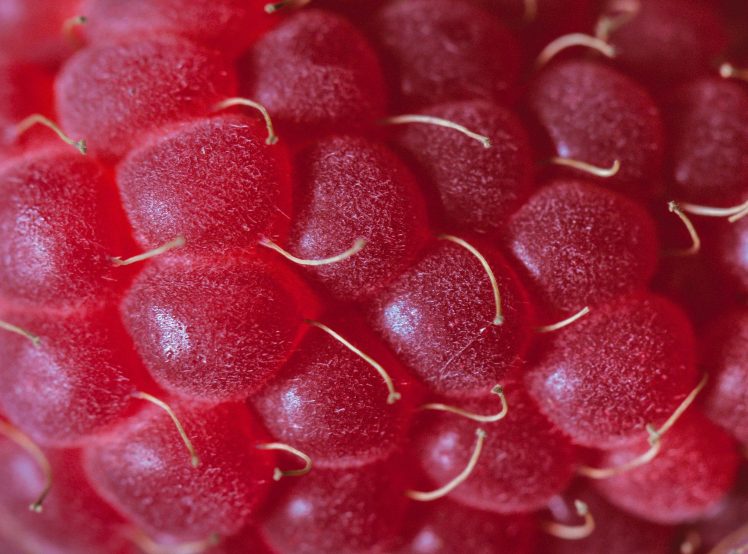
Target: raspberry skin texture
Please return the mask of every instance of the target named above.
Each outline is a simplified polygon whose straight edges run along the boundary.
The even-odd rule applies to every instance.
[[[105,501],[98,496],[86,479],[82,468],[80,450],[68,450],[48,449],[44,452],[51,466],[53,478],[53,488],[44,500],[42,512],[38,513],[28,509],[29,501],[45,488],[45,479],[36,460],[14,443],[6,439],[0,439],[0,477],[4,485],[0,498],[0,517],[14,528],[14,534],[27,549],[34,552],[95,554],[103,552],[125,552],[126,542],[118,530],[126,523]]]
[[[693,520],[705,515],[720,502],[733,485],[739,462],[734,442],[727,434],[700,414],[695,412],[685,416],[665,435],[660,453],[650,462],[628,472],[596,483],[597,489],[613,504],[637,516],[662,524],[677,524]],[[601,466],[614,467],[626,462],[646,449],[639,445],[607,453],[602,457]]]
[[[321,283],[332,296],[342,300],[361,300],[374,295],[411,264],[425,243],[428,230],[424,206],[415,179],[405,165],[387,148],[379,143],[360,137],[335,135],[317,142],[301,155],[295,164],[296,181],[299,186],[296,197],[297,211],[290,233],[288,249],[301,258],[318,259],[334,256],[349,249],[356,240],[363,239],[367,242],[357,254],[336,263],[313,267],[307,270],[311,277]]]
[[[498,283],[504,320],[502,325],[492,325],[496,312],[494,295],[488,275],[478,259],[466,249],[449,241],[438,241],[427,250],[418,262],[409,268],[371,303],[369,310],[369,323],[385,340],[399,357],[426,386],[433,393],[456,397],[480,395],[518,373],[521,358],[529,347],[533,312],[527,294],[513,271],[498,253],[483,243],[468,238],[473,246],[486,257]]]
[[[410,455],[417,461],[422,472],[437,487],[449,482],[465,468],[475,446],[476,428],[481,427],[487,433],[478,462],[468,478],[449,494],[448,498],[475,509],[507,514],[535,511],[544,507],[553,496],[561,492],[569,482],[574,472],[575,453],[567,438],[544,417],[539,413],[536,405],[519,385],[511,383],[504,388],[509,409],[505,418],[495,423],[481,424],[450,414],[434,414],[416,433]],[[490,414],[498,411],[495,396],[461,402],[460,407],[479,414]]]
[[[654,101],[642,86],[616,70],[599,62],[583,60],[571,60],[553,64],[541,71],[530,85],[526,98],[529,111],[550,149],[548,155],[574,159],[603,168],[611,167],[617,159],[620,163],[620,170],[614,177],[596,178],[586,173],[581,174],[576,170],[563,168],[558,171],[595,180],[606,188],[614,188],[638,198],[655,197],[662,171],[664,150],[664,131],[659,110]]]
[[[715,253],[725,273],[729,275],[740,290],[744,292],[748,291],[748,257],[746,254],[748,251],[748,217],[744,217],[736,223],[722,230],[720,235]]]
[[[480,233],[498,233],[504,226],[508,217],[530,193],[533,179],[533,163],[527,134],[519,120],[511,111],[485,100],[443,103],[421,110],[419,114],[437,117],[460,124],[474,132],[490,138],[492,145],[487,149],[473,139],[449,129],[431,125],[407,125],[398,128],[393,140],[400,152],[412,162],[425,182],[429,184],[441,201],[441,207],[449,224],[465,230]]]
[[[314,468],[339,468],[358,467],[388,458],[404,440],[417,395],[410,377],[395,358],[356,318],[343,316],[332,318],[323,315],[321,319],[333,329],[341,329],[346,339],[382,365],[393,380],[402,398],[393,404],[388,404],[388,391],[382,378],[375,369],[359,356],[321,329],[313,328],[309,330],[279,374],[249,401],[275,440],[293,445],[312,458]]]
[[[201,540],[213,533],[229,535],[239,531],[264,498],[272,481],[273,455],[255,447],[265,440],[241,405],[225,404],[212,408],[169,401],[170,405],[181,421],[200,459],[200,466],[193,467],[186,449],[171,420],[160,408],[150,405],[121,425],[116,433],[103,440],[89,443],[83,452],[85,470],[94,487],[108,502],[150,536],[167,538],[179,542]]]
[[[413,505],[407,516],[407,524],[404,533],[404,546],[397,550],[397,554],[459,554],[467,551],[473,554],[529,554],[534,552],[536,529],[533,517],[526,514],[500,516],[494,513],[476,510],[446,499],[442,499],[435,502]]]
[[[84,0],[79,12],[85,14],[88,20],[83,30],[87,39],[94,43],[116,42],[169,35],[179,35],[210,48],[218,49],[230,56],[237,55],[249,46],[272,25],[273,19],[265,15],[262,9],[266,2],[259,0],[129,0],[125,3],[118,0]]]
[[[69,55],[72,49],[61,32],[64,21],[70,17],[77,15],[76,11],[79,0],[56,0],[52,3],[45,0],[4,0],[0,20],[0,50],[4,57],[22,62],[53,66]]]
[[[653,523],[633,516],[611,505],[592,489],[575,483],[564,495],[565,498],[577,498],[583,501],[588,507],[595,520],[595,529],[587,538],[573,541],[547,536],[541,542],[543,554],[599,554],[603,552],[607,554],[671,554],[674,541],[674,529]],[[569,502],[565,502],[559,497],[550,502],[550,509],[554,520],[570,525],[575,525],[580,519]]]
[[[644,209],[633,201],[583,180],[557,179],[548,183],[531,197],[509,220],[507,231],[507,243],[516,260],[520,262],[526,281],[532,284],[532,289],[540,305],[548,315],[566,317],[577,312],[586,306],[592,307],[610,300],[621,294],[643,289],[654,273],[658,257],[658,241],[654,222]]]
[[[316,469],[305,476],[303,481],[289,482],[288,487],[271,506],[261,527],[264,535],[271,547],[280,552],[292,552],[296,554],[322,554],[357,553],[386,554],[391,551],[401,527],[406,506],[405,483],[398,457],[356,468],[342,469]]]
[[[303,330],[303,301],[300,297],[303,287],[294,276],[259,260],[228,260],[221,262],[211,259],[192,262],[160,259],[139,275],[122,304],[123,319],[140,355],[151,374],[165,389],[182,396],[212,402],[243,399],[259,389],[279,368],[293,349]]]
[[[648,293],[637,294],[619,298],[592,310],[589,314],[556,333],[540,359],[526,374],[525,380],[529,390],[543,412],[578,444],[589,448],[608,449],[639,442],[646,439],[645,425],[652,424],[656,427],[665,421],[696,384],[694,337],[689,321],[678,307],[665,299]]]
[[[29,304],[74,308],[83,305],[102,305],[113,298],[127,283],[131,272],[114,266],[111,257],[125,255],[133,249],[129,226],[120,207],[115,184],[108,169],[70,149],[56,146],[34,149],[6,164],[0,172],[0,263],[0,293],[4,298]]]
[[[197,45],[185,39],[166,36],[115,44],[93,45],[77,52],[62,68],[55,82],[56,104],[62,126],[70,135],[86,139],[91,153],[107,163],[114,163],[142,141],[148,132],[159,132],[164,124],[209,114],[216,103],[236,94],[236,78],[233,70],[219,53]]]
[[[356,130],[365,127],[384,114],[386,102],[384,82],[377,57],[363,35],[343,17],[321,10],[305,9],[291,16],[261,38],[247,53],[239,63],[240,87],[243,94],[263,104],[272,115],[283,136],[302,141],[315,134]]]
[[[719,16],[715,3],[696,0],[641,0],[633,17],[612,31],[609,41],[616,51],[616,62],[645,83],[667,88],[678,82],[709,73],[714,63],[727,48],[728,39],[724,22]],[[609,4],[616,4],[613,0]]]
[[[372,31],[379,45],[391,85],[393,95],[397,100],[398,105],[420,107],[434,103],[461,100],[480,99],[501,101],[509,98],[520,70],[520,50],[516,40],[503,24],[487,12],[465,0],[401,0],[385,4],[374,17]]]
[[[748,147],[748,93],[743,84],[718,77],[705,77],[685,84],[673,96],[665,113],[669,131],[672,196],[682,201],[713,206],[731,207],[743,202],[748,178],[748,160],[744,154]]]
[[[143,250],[155,249],[181,235],[185,240],[185,247],[174,252],[187,255],[218,255],[254,249],[262,238],[286,234],[287,222],[283,215],[291,212],[290,162],[283,144],[265,145],[266,131],[260,120],[239,115],[227,115],[207,119],[197,119],[167,128],[130,152],[117,168],[117,181],[125,209],[133,226],[135,236]]]
[[[0,379],[3,383],[0,393],[0,408],[11,421],[41,445],[59,447],[76,447],[88,443],[93,436],[107,433],[134,410],[130,395],[137,389],[148,386],[141,364],[133,352],[132,344],[112,309],[99,312],[72,314],[4,310],[0,317],[36,334],[40,340],[38,347],[25,337],[5,332],[0,337],[0,357],[5,361],[0,367]]]
[[[729,432],[743,444],[748,444],[748,363],[745,346],[748,342],[748,310],[742,309],[728,313],[710,327],[710,335],[707,340],[702,355],[702,363],[709,372],[711,377],[705,403],[705,413],[713,420]]]

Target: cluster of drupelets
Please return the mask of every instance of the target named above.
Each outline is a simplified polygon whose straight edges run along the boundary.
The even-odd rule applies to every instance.
[[[0,413],[0,551],[42,553],[561,553],[666,554],[747,551],[746,533],[727,536],[747,520],[748,501],[739,445],[748,442],[748,203],[748,74],[739,68],[748,51],[748,11],[742,1],[660,0],[294,0],[266,6],[259,0],[8,0],[0,18]]]

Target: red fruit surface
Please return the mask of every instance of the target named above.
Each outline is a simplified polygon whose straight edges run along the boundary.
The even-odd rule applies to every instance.
[[[581,499],[587,506],[595,521],[595,530],[587,537],[580,540],[570,540],[560,539],[546,535],[542,543],[542,554],[671,554],[674,541],[674,533],[672,529],[636,518],[614,507],[604,500],[590,489],[575,490],[579,487],[573,487],[565,496]],[[574,511],[573,504],[557,496],[549,503],[553,521],[572,526],[579,524],[579,515]]]
[[[694,340],[689,322],[678,307],[663,298],[645,292],[615,300],[594,309],[586,316],[554,334],[548,347],[538,362],[526,375],[527,386],[543,412],[578,444],[593,448],[611,448],[646,439],[645,425],[649,423],[657,426],[665,421],[696,384]]]
[[[467,552],[474,554],[529,554],[534,552],[536,530],[534,519],[528,515],[512,515],[502,516],[492,513],[473,509],[445,499],[433,502],[413,505],[408,515],[408,525],[404,533],[404,545],[398,550],[398,554],[461,554]]]
[[[89,18],[84,29],[87,38],[96,43],[158,37],[165,34],[180,35],[210,47],[220,49],[229,54],[239,54],[271,26],[272,19],[263,12],[264,0],[129,0],[125,3],[118,0],[84,0],[80,11]]]
[[[165,35],[159,38],[89,47],[80,51],[67,62],[58,75],[55,86],[57,108],[63,128],[75,138],[85,139],[92,154],[108,162],[113,162],[144,141],[148,132],[157,131],[166,123],[208,114],[216,102],[235,95],[235,74],[218,52],[206,49],[185,39]]]
[[[727,48],[727,36],[724,22],[719,18],[716,2],[704,2],[697,0],[640,0],[633,17],[619,26],[611,33],[609,41],[616,51],[615,60],[629,71],[647,82],[666,87],[672,86],[675,81],[688,79],[710,72],[714,63]],[[609,0],[608,4],[615,5],[617,0]]]
[[[164,411],[155,406],[148,406],[121,426],[116,433],[101,441],[88,444],[84,450],[84,467],[96,490],[119,511],[153,538],[163,537],[183,542],[204,539],[212,534],[229,535],[240,530],[264,497],[272,480],[273,457],[268,451],[256,449],[256,445],[265,442],[254,427],[246,410],[241,406],[229,404],[208,408],[183,403],[169,402],[179,418],[200,459],[200,466],[192,467],[190,457],[172,421]]]
[[[278,27],[264,35],[245,56],[239,66],[242,93],[264,105],[282,131],[298,139],[306,139],[312,133],[359,129],[369,124],[384,113],[386,103],[383,79],[377,58],[362,34],[345,19],[332,13],[311,9],[305,9],[283,21]]]
[[[301,480],[288,483],[288,488],[271,508],[262,527],[264,534],[272,548],[281,553],[308,554],[366,553],[383,554],[390,552],[402,523],[406,500],[401,466],[397,466],[395,458],[352,469],[315,469]]]
[[[466,0],[398,0],[384,5],[375,17],[373,30],[387,64],[394,95],[404,104],[419,107],[432,103],[473,99],[502,100],[508,97],[519,73],[520,53],[517,41],[499,20]]]
[[[122,311],[126,327],[134,339],[138,351],[150,373],[167,390],[186,397],[214,401],[239,400],[258,390],[278,369],[288,356],[301,332],[303,315],[298,281],[291,275],[259,260],[212,261],[204,260],[198,263],[161,261],[150,266],[139,276],[123,302]]]
[[[250,400],[275,440],[293,445],[311,457],[315,467],[341,468],[359,466],[387,458],[404,437],[413,407],[413,400],[407,376],[396,359],[358,321],[349,320],[344,323],[327,322],[331,328],[337,328],[344,338],[383,366],[395,383],[395,389],[405,398],[388,405],[388,390],[382,377],[369,363],[320,328],[311,328],[281,372],[261,391]]]
[[[284,145],[280,144],[270,146],[265,143],[267,132],[260,118],[228,115],[209,119],[200,119],[177,125],[157,135],[129,153],[117,168],[117,180],[124,205],[141,247],[146,250],[156,248],[180,236],[185,238],[186,248],[179,252],[221,254],[230,250],[253,249],[263,237],[275,237],[288,225],[283,214],[290,212],[290,166]]]
[[[671,152],[672,195],[679,200],[711,206],[734,206],[744,201],[748,179],[748,160],[744,154],[748,145],[748,93],[742,83],[717,77],[711,77],[693,81],[679,89],[673,100],[668,103],[667,111]]]
[[[721,237],[716,252],[724,272],[731,277],[743,292],[748,291],[748,217],[744,217],[731,226],[724,227],[721,231]]]
[[[487,149],[479,142],[454,130],[432,125],[414,124],[398,128],[395,141],[401,152],[414,162],[417,168],[441,199],[441,206],[450,223],[465,230],[486,233],[496,232],[505,226],[507,218],[529,194],[532,184],[533,171],[531,155],[527,134],[518,118],[509,110],[487,101],[478,100],[442,104],[430,107],[418,113],[444,119],[464,126],[471,131],[490,138],[492,145]]]
[[[112,257],[121,256],[132,249],[129,228],[119,203],[115,185],[108,170],[69,147],[55,147],[34,150],[22,157],[17,157],[0,171],[0,259],[0,295],[6,298],[52,306],[75,306],[84,303],[102,303],[122,286],[129,272],[112,264]]]
[[[300,188],[297,199],[297,214],[293,221],[288,250],[298,257],[313,260],[335,256],[351,248],[356,240],[363,239],[367,242],[362,250],[347,259],[330,264],[308,268],[308,272],[336,297],[345,300],[358,300],[373,295],[411,264],[422,246],[427,232],[424,207],[414,179],[402,162],[386,147],[367,139],[350,136],[332,136],[316,143],[296,161],[296,178]]]
[[[710,386],[706,399],[705,411],[712,420],[718,423],[744,444],[748,444],[748,352],[745,347],[748,343],[748,310],[742,309],[729,313],[711,327],[711,335],[705,346],[701,363],[710,372]]]
[[[643,289],[654,272],[658,255],[658,246],[655,226],[650,216],[637,204],[620,195],[582,180],[558,179],[549,183],[537,192],[511,217],[508,225],[507,242],[513,254],[523,267],[526,278],[549,317],[572,315],[586,306],[592,307],[610,300],[621,294]]]
[[[478,462],[468,478],[450,493],[447,497],[473,508],[507,514],[533,511],[541,508],[567,485],[574,471],[574,452],[566,437],[539,413],[536,405],[519,385],[511,384],[506,387],[506,397],[509,408],[506,418],[494,423],[477,423],[466,418],[447,413],[434,415],[420,428],[415,437],[411,455],[418,460],[422,471],[437,488],[451,481],[465,468],[474,450],[476,441],[476,428],[483,428],[487,434]],[[492,414],[498,411],[495,397],[462,401],[458,407],[477,414]]]
[[[87,442],[94,435],[108,431],[132,411],[131,393],[143,385],[142,369],[132,350],[132,346],[116,316],[115,310],[110,309],[100,312],[75,314],[27,312],[4,310],[0,319],[10,322],[39,336],[39,347],[27,338],[8,332],[0,333],[0,381],[4,384],[0,389],[0,407],[10,420],[40,444],[52,446],[77,446]]]
[[[51,93],[51,80],[45,72],[33,65],[19,65],[3,59],[0,63],[0,144],[12,143],[17,137],[16,125],[27,116],[33,113],[50,113],[52,104]],[[7,152],[3,152],[0,156],[2,156]]]
[[[104,552],[116,553],[123,550],[125,539],[119,532],[119,527],[125,523],[94,491],[85,478],[78,450],[47,450],[46,455],[52,469],[53,487],[44,501],[42,513],[29,511],[29,504],[36,499],[45,486],[45,478],[37,462],[26,451],[7,439],[0,439],[0,477],[3,487],[0,497],[0,518],[13,527],[13,535],[27,551],[54,554],[96,554]]]
[[[78,0],[56,0],[52,2],[45,0],[3,0],[0,10],[0,51],[3,55],[16,60],[50,65],[58,62],[70,53],[72,49],[63,32],[63,24],[67,19],[78,15],[77,8]]]
[[[612,503],[640,517],[663,524],[676,524],[695,519],[708,513],[728,492],[733,485],[738,465],[738,458],[733,440],[723,431],[699,414],[695,412],[685,416],[663,438],[661,451],[655,459],[644,465],[614,477],[596,482],[597,489]],[[645,444],[614,451],[602,456],[601,467],[615,467],[627,462],[647,449]]]
[[[613,177],[597,178],[587,173],[564,169],[600,182],[605,188],[612,187],[635,196],[653,196],[657,189],[663,158],[664,132],[658,108],[643,87],[621,73],[601,63],[584,60],[572,60],[555,64],[541,71],[532,83],[527,96],[528,108],[551,146],[548,156],[558,156],[584,162],[602,168],[610,168],[616,159],[620,162],[620,171]]]
[[[520,358],[529,346],[532,309],[524,289],[513,271],[496,251],[484,244],[469,239],[469,243],[486,257],[498,283],[504,320],[502,325],[492,325],[496,314],[494,294],[488,274],[477,257],[462,246],[446,240],[440,240],[431,246],[419,261],[408,269],[379,296],[370,308],[370,320],[372,325],[420,380],[434,393],[458,397],[485,393],[514,374],[520,364]]]

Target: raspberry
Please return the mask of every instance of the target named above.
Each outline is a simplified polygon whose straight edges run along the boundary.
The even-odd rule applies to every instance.
[[[310,131],[339,131],[361,128],[383,114],[385,105],[384,86],[378,60],[363,36],[346,20],[330,13],[314,10],[306,10],[292,16],[260,39],[248,52],[239,66],[242,92],[265,105],[285,132],[299,138],[306,138]]]
[[[596,448],[612,448],[641,439],[646,424],[658,425],[672,413],[695,382],[695,357],[692,330],[685,315],[674,305],[659,297],[640,293],[602,305],[556,335],[540,360],[526,375],[526,381],[531,393],[544,413],[580,445]]]
[[[57,106],[63,127],[74,135],[84,136],[92,145],[92,153],[108,162],[115,162],[141,141],[144,133],[157,130],[164,124],[208,113],[216,102],[235,94],[235,76],[225,60],[216,51],[208,50],[184,39],[166,36],[162,38],[92,46],[80,51],[67,62],[58,76],[55,85]]]
[[[290,211],[290,167],[283,145],[265,145],[265,127],[254,119],[235,115],[196,120],[173,127],[132,150],[118,167],[117,178],[124,205],[139,243],[146,250],[155,248],[179,236],[185,237],[187,251],[217,254],[232,250],[253,249],[263,237],[274,237],[283,232],[286,222],[282,214]],[[224,186],[229,181],[232,187]]]
[[[124,286],[128,272],[113,265],[112,258],[132,251],[128,224],[119,204],[115,185],[108,169],[69,149],[56,146],[48,149],[37,149],[8,163],[0,173],[0,255],[5,261],[0,270],[0,294],[8,298],[59,306],[74,306],[82,303],[103,302]]]
[[[419,113],[457,123],[490,139],[492,147],[486,148],[471,138],[442,127],[430,125],[407,125],[396,135],[395,140],[400,149],[417,164],[426,182],[432,184],[441,201],[441,206],[449,222],[465,230],[485,233],[499,231],[508,217],[529,194],[532,181],[532,168],[527,134],[512,112],[486,101],[467,101],[437,105]]]
[[[521,263],[543,306],[549,313],[557,315],[574,313],[586,307],[603,303],[621,294],[644,288],[654,271],[657,258],[657,241],[653,221],[640,206],[618,195],[581,180],[554,180],[536,193],[511,217],[508,227],[509,245],[517,260]]]
[[[221,50],[229,54],[239,53],[248,47],[265,31],[271,26],[272,20],[261,11],[264,1],[252,0],[245,2],[238,0],[135,0],[123,4],[115,0],[85,0],[80,8],[81,13],[86,14],[85,35],[93,42],[124,41],[143,37],[147,38],[164,34],[180,35],[207,46]]]
[[[702,416],[695,414],[685,418],[674,427],[664,440],[660,454],[648,464],[621,475],[597,483],[598,488],[609,501],[641,517],[664,524],[678,523],[691,520],[705,514],[719,502],[733,484],[738,463],[733,440]],[[604,465],[617,465],[639,453],[637,448],[631,447],[608,453],[604,457]]]
[[[544,140],[550,143],[549,155],[576,160],[602,168],[610,167],[618,160],[621,169],[615,175],[598,179],[603,186],[616,188],[633,196],[652,196],[657,187],[663,162],[664,132],[658,108],[645,89],[624,75],[609,67],[596,62],[581,60],[573,60],[555,64],[541,71],[528,91],[528,107],[542,132]],[[586,177],[595,177],[587,172]]]
[[[474,468],[466,480],[455,488],[449,497],[471,507],[505,514],[536,510],[543,506],[567,485],[573,470],[573,450],[567,439],[539,413],[534,403],[518,385],[507,386],[507,401],[510,408],[505,418],[495,423],[483,424],[486,437]],[[476,422],[450,414],[439,414],[420,429],[415,439],[414,453],[424,474],[434,483],[441,485],[448,482],[464,468],[474,448]],[[462,403],[472,412],[484,414],[495,410],[495,400],[473,400]]]
[[[450,396],[479,395],[487,392],[495,385],[514,375],[530,341],[530,313],[526,294],[515,274],[498,253],[482,245],[476,251],[480,258],[463,245],[443,238],[432,246],[418,262],[402,274],[372,305],[370,319],[374,327],[415,374],[435,393]],[[484,259],[490,272],[481,264]],[[492,278],[496,280],[496,287],[492,286]]]
[[[291,484],[272,507],[263,526],[264,533],[272,547],[278,551],[305,554],[324,554],[340,552],[389,552],[396,539],[402,521],[406,500],[402,492],[404,487],[402,473],[397,470],[391,458],[383,461],[352,469],[322,469],[311,472],[304,480]]]
[[[267,491],[273,462],[270,454],[255,447],[261,436],[242,407],[228,404],[212,408],[172,403],[173,409],[179,416],[199,458],[191,465],[187,450],[168,417],[157,406],[146,407],[119,429],[118,433],[87,445],[84,454],[86,472],[97,491],[115,507],[150,535],[178,541],[198,540],[215,533],[231,535],[241,528]]]
[[[488,553],[737,554],[748,548],[748,482],[738,453],[748,442],[745,305],[748,288],[748,141],[745,137],[748,9],[739,0],[117,0],[0,0],[0,515],[0,552],[11,554],[323,554]]]
[[[313,267],[308,270],[334,295],[343,299],[357,300],[374,294],[412,263],[424,241],[425,214],[415,181],[405,166],[385,147],[366,139],[349,136],[333,136],[315,144],[303,154],[297,165],[297,179],[302,188],[299,192],[298,212],[291,231],[290,249],[306,259],[326,258],[347,250],[358,240],[366,241],[360,252],[340,262]]]
[[[299,286],[293,277],[259,261],[212,263],[157,262],[140,274],[122,304],[124,321],[146,366],[157,381],[168,390],[187,397],[214,401],[239,400],[258,390],[278,369],[288,356],[301,332],[302,316],[301,306],[293,300]]]
[[[518,75],[520,58],[519,47],[510,32],[495,18],[464,0],[405,0],[388,3],[375,15],[374,32],[386,57],[394,91],[405,103],[420,106],[430,103],[481,98],[500,100],[506,98]]]

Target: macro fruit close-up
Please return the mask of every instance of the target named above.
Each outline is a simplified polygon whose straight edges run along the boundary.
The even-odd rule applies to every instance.
[[[748,554],[748,5],[745,0],[224,0],[0,0],[0,554]]]

